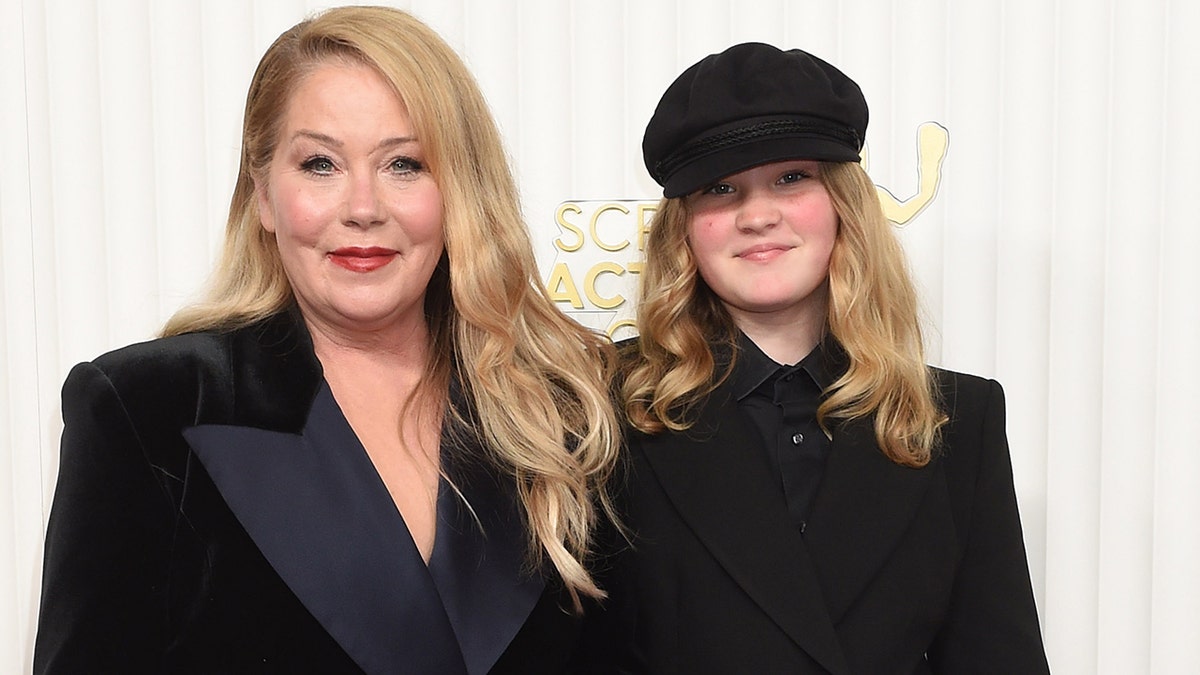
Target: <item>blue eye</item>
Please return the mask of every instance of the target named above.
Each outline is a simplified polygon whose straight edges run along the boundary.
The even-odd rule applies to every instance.
[[[395,173],[402,174],[416,173],[422,171],[424,168],[423,162],[414,158],[401,156],[393,159],[389,166],[390,170]]]
[[[301,168],[307,172],[322,175],[326,175],[332,173],[335,169],[335,165],[329,158],[322,156],[315,156],[306,160],[301,164]]]
[[[807,172],[799,171],[791,171],[784,174],[779,180],[780,183],[793,183],[811,177]]]

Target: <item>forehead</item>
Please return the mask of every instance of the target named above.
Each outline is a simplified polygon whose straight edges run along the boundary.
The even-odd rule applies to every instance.
[[[313,121],[354,124],[374,118],[402,118],[407,126],[409,119],[407,105],[391,84],[373,67],[353,60],[335,59],[316,63],[296,81],[281,112],[283,127],[292,127]]]

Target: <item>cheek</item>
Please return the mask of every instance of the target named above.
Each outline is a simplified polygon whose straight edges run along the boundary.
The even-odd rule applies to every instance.
[[[728,257],[722,254],[724,248],[722,244],[724,238],[720,236],[720,229],[710,221],[699,221],[689,228],[688,245],[699,276],[710,288],[719,289],[723,287],[726,273],[721,263]]]
[[[717,223],[710,219],[694,219],[688,229],[688,243],[698,264],[702,264],[716,252],[722,246],[723,238]]]
[[[443,238],[445,215],[440,192],[431,180],[426,183],[418,183],[388,193],[387,197],[386,208],[392,218],[401,225],[407,240],[411,243],[421,243],[442,242]]]
[[[798,234],[811,246],[818,250],[824,251],[826,257],[831,250],[839,229],[838,218],[831,205],[827,200],[823,203],[819,202],[809,205],[804,209],[796,214],[793,222],[801,224],[795,227]]]
[[[315,241],[319,236],[324,226],[331,216],[328,205],[302,191],[294,190],[292,191],[282,191],[274,195],[271,205],[272,211],[271,217],[274,221],[274,230],[278,236],[283,237],[303,243]],[[267,221],[264,216],[264,226]]]
[[[443,237],[444,219],[444,213],[440,200],[430,203],[422,208],[417,221],[422,225],[420,227],[422,238],[427,241],[441,241]]]

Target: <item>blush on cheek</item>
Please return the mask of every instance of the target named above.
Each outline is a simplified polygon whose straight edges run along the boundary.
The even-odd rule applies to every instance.
[[[710,219],[698,220],[692,221],[687,230],[686,235],[686,240],[692,249],[694,255],[698,245],[702,248],[708,247],[717,235],[717,225]]]

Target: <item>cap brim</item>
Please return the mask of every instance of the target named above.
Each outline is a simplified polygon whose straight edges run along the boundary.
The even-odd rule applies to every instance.
[[[860,160],[859,154],[845,144],[830,139],[799,136],[795,137],[776,137],[759,139],[724,148],[698,158],[676,170],[663,184],[663,195],[668,198],[681,197],[708,186],[723,178],[754,167],[773,162],[791,160],[806,160],[847,162]]]

